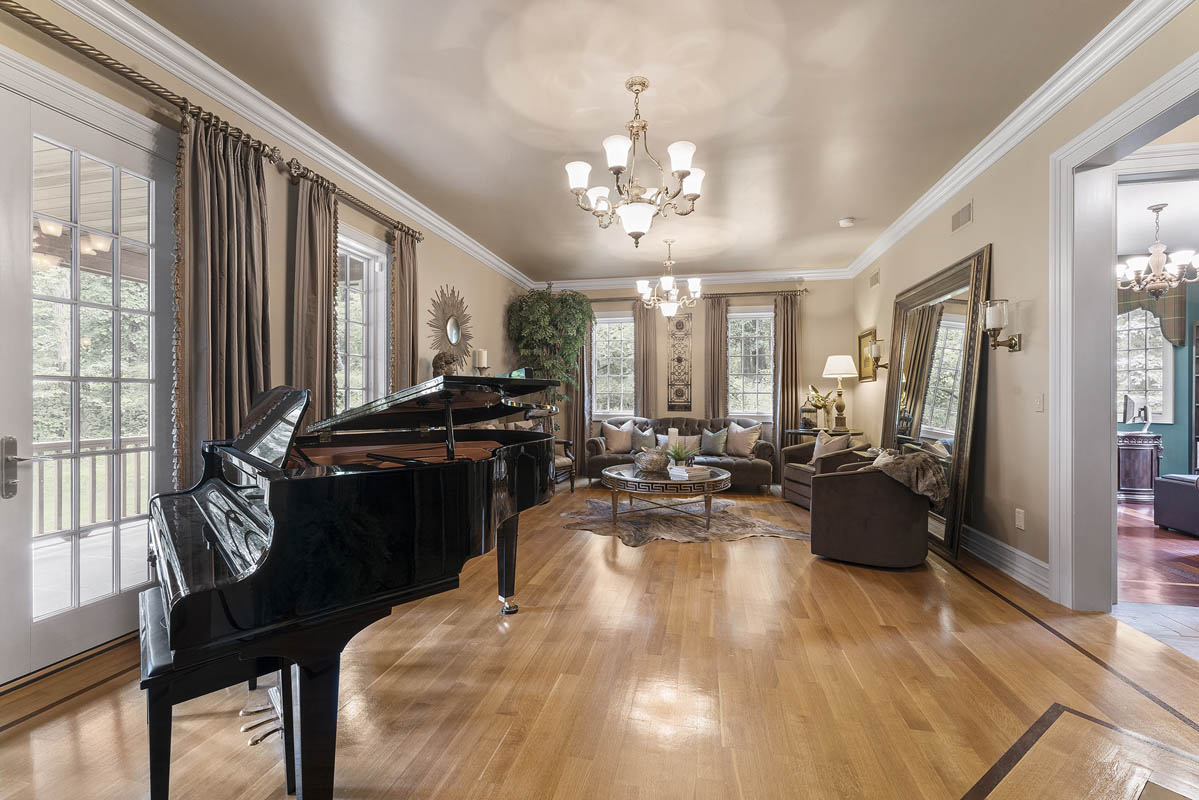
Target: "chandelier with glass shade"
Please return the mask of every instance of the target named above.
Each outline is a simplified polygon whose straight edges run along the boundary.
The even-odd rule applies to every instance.
[[[697,277],[687,278],[687,295],[682,295],[677,281],[672,271],[675,262],[672,257],[672,246],[675,239],[664,239],[668,249],[667,257],[663,264],[664,272],[653,285],[650,280],[636,280],[636,288],[645,307],[649,308],[658,307],[665,318],[673,317],[681,307],[694,307],[702,294],[701,279]]]
[[[1199,281],[1199,272],[1194,262],[1195,250],[1178,250],[1167,254],[1167,246],[1160,241],[1160,214],[1169,204],[1161,203],[1147,207],[1155,216],[1155,240],[1149,248],[1149,256],[1134,256],[1127,258],[1125,262],[1117,265],[1117,284],[1119,289],[1145,292],[1158,299],[1169,290],[1185,283]]]
[[[668,146],[672,175],[677,183],[673,190],[667,185],[664,166],[648,149],[647,122],[640,117],[638,96],[650,86],[647,78],[635,76],[626,81],[625,86],[634,96],[634,116],[625,126],[629,136],[618,134],[607,137],[602,142],[609,170],[614,178],[615,198],[608,186],[597,185],[589,188],[591,165],[583,161],[573,161],[565,165],[570,187],[576,198],[576,206],[595,215],[600,228],[606,229],[618,217],[625,232],[633,238],[635,247],[639,246],[639,239],[650,230],[654,217],[672,212],[679,216],[686,216],[694,211],[705,174],[703,170],[691,167],[696,145],[688,141],[677,141]],[[657,169],[657,176],[649,169],[649,179],[637,176],[637,164],[639,151]],[[641,179],[651,186],[642,185]]]

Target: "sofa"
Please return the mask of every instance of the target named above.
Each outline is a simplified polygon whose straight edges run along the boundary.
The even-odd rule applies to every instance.
[[[930,506],[928,499],[878,470],[861,470],[851,463],[832,472],[815,475],[812,481],[811,510],[811,551],[816,556],[873,567],[908,568],[923,564],[928,552],[928,517]]]
[[[733,485],[740,488],[770,486],[774,481],[774,467],[775,449],[772,443],[761,438],[755,443],[751,457],[696,455],[695,464],[721,468],[729,471]],[[706,419],[682,417],[651,418],[633,417],[613,417],[604,421],[617,427],[632,419],[635,427],[643,432],[652,426],[656,434],[665,435],[669,428],[677,428],[680,436],[700,435],[704,429],[714,432],[727,428],[731,421],[743,427],[750,427],[758,422],[743,418]],[[632,463],[636,453],[608,453],[603,436],[595,436],[585,442],[586,459],[585,476],[592,480],[600,478],[603,470],[609,466]],[[769,424],[763,424],[764,437],[769,435]]]
[[[1154,479],[1154,524],[1164,529],[1171,529],[1194,536],[1199,536],[1199,475],[1177,474],[1170,474]]]
[[[785,500],[807,509],[811,509],[812,486],[814,476],[835,472],[843,466],[864,460],[857,452],[870,446],[865,439],[853,437],[849,448],[823,454],[813,461],[816,444],[815,440],[782,448],[782,495]]]

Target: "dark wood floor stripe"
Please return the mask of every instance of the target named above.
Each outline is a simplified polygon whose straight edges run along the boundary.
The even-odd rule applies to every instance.
[[[1061,716],[1066,710],[1065,706],[1055,703],[1034,722],[979,780],[975,785],[962,796],[962,800],[984,800],[999,784],[1042,736]]]

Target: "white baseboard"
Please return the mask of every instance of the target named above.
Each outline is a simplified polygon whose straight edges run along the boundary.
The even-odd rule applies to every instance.
[[[963,526],[961,534],[961,546],[986,563],[1011,577],[1022,584],[1047,597],[1050,595],[1050,569],[1049,564],[970,526]]]

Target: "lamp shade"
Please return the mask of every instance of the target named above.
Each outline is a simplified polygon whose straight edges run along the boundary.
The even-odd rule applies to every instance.
[[[834,355],[828,357],[823,371],[822,376],[826,378],[837,378],[856,377],[858,373],[852,356],[846,355]]]
[[[660,310],[664,317],[673,317],[677,312],[680,304],[678,302],[664,301],[659,306]]]
[[[633,236],[638,237],[648,232],[651,226],[653,217],[657,209],[653,204],[641,202],[632,202],[617,207],[616,212],[620,219],[625,232]]]
[[[687,141],[678,141],[669,145],[667,150],[671,160],[671,166],[672,172],[689,171],[691,167],[692,160],[696,147],[694,143]]]
[[[704,170],[696,168],[691,170],[689,175],[683,179],[682,186],[682,192],[685,197],[689,198],[695,198],[700,196],[702,183],[706,173]]]
[[[608,199],[610,191],[609,187],[603,186],[596,186],[587,190],[586,195],[593,208],[598,211],[607,211],[609,207],[609,201]]]
[[[617,134],[605,138],[602,143],[607,159],[608,168],[623,170],[627,165],[628,153],[633,141],[628,136]]]
[[[574,191],[585,191],[587,188],[591,166],[589,163],[581,161],[572,161],[565,165],[571,190]]]
[[[652,290],[650,290],[649,280],[643,279],[636,280],[636,289],[639,295],[644,295]]]

